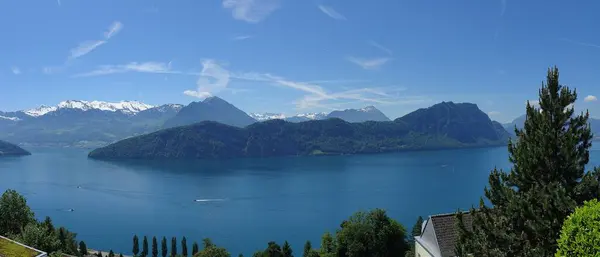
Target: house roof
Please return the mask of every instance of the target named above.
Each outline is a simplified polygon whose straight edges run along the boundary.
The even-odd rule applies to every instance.
[[[431,221],[434,228],[436,238],[442,257],[455,256],[454,252],[455,246],[458,236],[458,231],[456,225],[456,213],[452,213],[448,214],[443,214],[430,216]],[[465,226],[468,230],[472,230],[472,216],[467,212],[463,212],[463,221]]]

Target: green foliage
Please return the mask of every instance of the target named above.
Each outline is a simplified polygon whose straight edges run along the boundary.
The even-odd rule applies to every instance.
[[[157,239],[154,235],[152,241],[152,257],[158,257],[158,248]]]
[[[192,256],[195,256],[199,251],[199,246],[197,242],[194,242],[192,246]]]
[[[282,256],[285,257],[294,257],[292,248],[288,241],[286,240],[283,245],[282,248]]]
[[[79,244],[79,252],[81,256],[89,254],[88,253],[87,247],[84,241],[80,241]]]
[[[558,68],[548,69],[547,79],[539,92],[539,109],[527,103],[526,120],[523,129],[514,129],[518,138],[516,142],[509,141],[508,148],[513,166],[508,174],[494,168],[489,177],[489,185],[484,192],[492,207],[486,206],[482,198],[479,208],[470,210],[473,219],[472,232],[463,227],[459,227],[460,235],[456,249],[457,255],[469,253],[478,256],[550,256],[556,254],[558,237],[564,220],[576,207],[591,199],[598,198],[600,170],[585,172],[585,166],[589,160],[589,149],[591,145],[592,135],[588,123],[589,113],[575,115],[572,107],[577,98],[577,92],[559,84]]]
[[[187,257],[188,255],[187,245],[187,241],[185,237],[184,236],[181,242],[182,248],[182,256]]]
[[[577,208],[574,213],[569,216],[564,222],[558,242],[558,250],[555,257],[581,256],[586,257],[598,256],[600,253],[600,203],[595,199],[592,200],[587,202],[582,206]]]
[[[240,128],[207,121],[192,125],[163,130],[142,136],[129,138],[91,152],[88,157],[106,159],[169,159],[198,158],[202,159],[221,158],[282,156],[315,154],[324,155],[392,152],[410,149],[429,149],[497,145],[505,144],[508,134],[501,125],[493,122],[475,104],[455,104],[450,102],[438,104],[426,109],[422,109],[394,121],[378,122],[349,123],[339,119],[316,120],[298,123],[286,122],[282,120],[271,120],[252,124],[244,128]]]
[[[380,257],[403,256],[408,249],[405,229],[398,223],[387,216],[384,210],[376,209],[369,212],[357,212],[346,221],[342,222],[341,227],[336,234],[336,240],[337,244],[336,248],[338,257],[382,256]]]
[[[63,253],[60,251],[55,251],[57,252],[53,252],[49,254],[49,257],[64,257]]]
[[[148,253],[149,253],[148,242],[147,238],[148,237],[144,236],[142,245],[142,249],[141,256],[143,257],[147,257]]]
[[[332,236],[329,232],[327,232],[323,234],[321,242],[320,255],[323,256],[328,256],[335,253],[335,249],[334,240]]]
[[[133,238],[133,244],[132,253],[135,255],[133,256],[137,256],[139,252],[139,240],[137,235],[134,235]]]
[[[167,242],[166,237],[163,237],[161,241],[161,255],[162,257],[166,257],[167,255],[168,250],[167,246]]]
[[[213,244],[211,240],[207,238],[206,237],[203,241],[204,245],[204,249],[193,255],[195,257],[230,257],[230,254],[225,248],[219,247],[214,244]]]
[[[0,198],[0,234],[5,236],[9,234],[17,235],[28,223],[35,221],[34,214],[28,206],[25,198],[13,190],[8,189],[4,192]]]
[[[310,241],[306,241],[306,242],[303,249],[304,249],[303,252],[303,257],[309,257],[310,254],[312,250],[312,245]]]
[[[176,237],[172,237],[171,244],[171,257],[175,257],[177,254],[177,242]]]
[[[36,222],[32,222],[25,226],[25,227],[20,234],[15,237],[15,240],[21,243],[43,251],[49,253],[60,250],[61,246],[61,243],[56,235],[55,231],[48,231],[46,227]]]

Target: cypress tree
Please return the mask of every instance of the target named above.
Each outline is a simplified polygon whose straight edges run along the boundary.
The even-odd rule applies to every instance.
[[[120,252],[119,257],[123,257],[123,256]]]
[[[161,241],[161,255],[162,257],[166,257],[167,255],[168,250],[167,247],[167,242],[166,237],[163,236],[162,240]]]
[[[459,237],[456,247],[456,255],[463,256],[470,254],[477,256],[553,256],[557,248],[557,240],[564,220],[575,208],[586,200],[597,198],[599,194],[599,168],[586,172],[585,167],[589,160],[589,150],[593,136],[588,123],[589,113],[574,114],[573,105],[578,97],[576,91],[560,84],[558,68],[548,69],[547,79],[539,92],[539,109],[528,102],[526,109],[526,119],[523,129],[515,129],[518,140],[508,142],[509,159],[513,165],[509,173],[494,168],[489,177],[489,184],[483,192],[491,204],[489,208],[481,198],[478,210],[470,209],[473,219],[472,232],[462,224],[462,215],[458,215],[459,221]]]
[[[133,256],[137,256],[139,252],[139,241],[137,235],[134,235],[133,240],[133,244],[132,253],[135,255]]]
[[[185,237],[183,237],[181,242],[182,250],[181,248],[182,254],[182,256],[187,257],[188,255],[187,246],[187,242]]]
[[[192,248],[192,256],[196,255],[199,251],[199,246],[197,242],[194,242]]]
[[[176,237],[172,237],[171,244],[171,257],[176,257],[177,253],[177,242]]]
[[[109,252],[108,257],[115,257],[113,250],[111,249]]]
[[[154,236],[152,240],[152,257],[158,257],[158,249],[157,238]]]
[[[97,257],[102,257],[102,255],[100,251],[99,250],[96,254]]]
[[[146,236],[144,236],[143,240],[142,255],[143,257],[147,257],[147,256],[149,252],[148,245],[148,241]]]
[[[79,244],[79,252],[81,256],[87,255],[88,253],[87,247],[84,241],[80,241]]]

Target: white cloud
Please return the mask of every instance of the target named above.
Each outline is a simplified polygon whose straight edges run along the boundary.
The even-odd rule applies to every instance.
[[[91,52],[98,47],[107,43],[109,39],[116,35],[121,30],[123,26],[121,22],[115,20],[104,34],[104,40],[91,40],[85,41],[81,43],[76,47],[70,50],[70,54],[69,59],[75,59],[79,57],[83,56]]]
[[[224,8],[231,9],[233,18],[239,20],[245,21],[251,23],[255,23],[259,22],[265,18],[274,11],[279,8],[280,4],[280,0],[223,0],[222,4]]]
[[[12,67],[11,68],[11,72],[16,75],[22,74],[21,73],[21,71],[18,67],[14,66]]]
[[[585,97],[584,100],[586,102],[590,102],[597,101],[597,97],[592,95],[589,95]]]
[[[183,92],[185,94],[189,96],[200,98],[205,98],[226,89],[230,81],[230,72],[222,67],[212,59],[202,61],[203,68],[197,81],[197,90],[187,90]]]
[[[370,45],[379,49],[389,54],[390,55],[392,55],[392,51],[389,49],[381,45],[374,41],[369,41],[369,43]]]
[[[49,75],[54,74],[60,72],[64,69],[63,67],[55,66],[45,66],[47,67],[43,67],[42,70],[43,73]]]
[[[61,0],[57,0],[57,3],[60,7],[61,5]]]
[[[501,12],[500,16],[504,16],[506,10],[507,4],[507,0],[501,0]]]
[[[490,116],[496,116],[500,114],[500,112],[496,111],[491,111],[487,113],[489,117]]]
[[[347,60],[362,67],[364,69],[370,69],[368,70],[376,69],[390,61],[392,59],[386,57],[370,59],[365,59],[353,57],[348,57]]]
[[[242,35],[238,36],[236,36],[232,39],[236,41],[237,41],[249,39],[253,37],[252,35]]]
[[[339,20],[346,20],[346,17],[336,11],[332,8],[327,6],[319,5],[318,4],[318,8],[325,14],[334,19]]]
[[[121,22],[117,21],[116,21],[112,23],[108,30],[104,33],[104,37],[107,39],[109,39],[119,33],[122,28],[123,28],[123,24]]]
[[[103,40],[100,40],[96,41],[86,41],[81,43],[76,47],[72,49],[71,50],[70,58],[74,59],[80,57],[89,53],[98,47],[106,43],[107,42]]]
[[[121,65],[101,65],[95,70],[88,72],[74,75],[74,77],[84,77],[106,75],[118,73],[133,72],[149,73],[172,74],[182,73],[181,72],[172,70],[170,63],[156,62],[144,62],[140,63],[136,62],[132,62],[127,64]]]

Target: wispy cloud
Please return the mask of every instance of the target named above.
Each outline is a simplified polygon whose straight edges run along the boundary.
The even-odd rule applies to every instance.
[[[46,74],[47,75],[55,74],[60,72],[65,68],[61,66],[47,66],[42,68],[42,73]]]
[[[106,75],[118,73],[134,72],[147,73],[174,74],[180,74],[183,72],[176,71],[171,69],[171,63],[157,62],[131,62],[131,63],[120,65],[101,65],[95,70],[88,72],[74,75],[73,77],[85,77]]]
[[[202,61],[203,68],[198,79],[196,83],[198,89],[194,90],[187,90],[183,92],[186,95],[199,98],[206,98],[226,89],[230,81],[230,72],[224,68],[215,61],[210,59]]]
[[[495,116],[500,115],[500,112],[496,111],[491,111],[487,113],[489,117],[490,116]]]
[[[11,72],[16,75],[17,75],[21,74],[21,70],[18,68],[20,67],[14,66],[11,67]]]
[[[346,17],[343,15],[339,13],[331,7],[328,6],[318,5],[318,8],[325,14],[334,19],[339,20],[346,20]]]
[[[249,39],[254,37],[251,35],[241,35],[233,37],[234,42],[235,41],[239,41]]]
[[[116,21],[112,23],[108,30],[104,34],[105,39],[107,39],[107,40],[119,33],[123,27],[123,25],[121,22],[117,21]]]
[[[392,59],[385,57],[380,58],[366,59],[354,57],[348,57],[347,60],[355,64],[360,66],[364,69],[373,70],[373,69],[377,69]]]
[[[597,101],[597,97],[592,95],[589,95],[585,97],[584,100],[586,102],[590,102]]]
[[[100,46],[108,42],[108,40],[118,34],[123,27],[122,23],[118,21],[114,21],[110,26],[106,32],[104,32],[104,39],[100,40],[91,40],[85,41],[81,43],[76,47],[70,50],[70,54],[69,59],[75,59],[85,55],[91,52]]]
[[[600,45],[586,42],[582,42],[569,39],[565,38],[560,38],[559,40],[567,42],[573,44],[583,46],[596,48],[600,48]]]
[[[504,16],[504,15],[506,11],[507,4],[507,0],[501,0],[501,11],[500,16]]]
[[[374,41],[369,41],[369,43],[370,45],[379,49],[389,54],[390,55],[392,55],[392,51],[389,49]]]
[[[280,0],[223,0],[222,4],[225,9],[231,9],[233,18],[239,20],[245,21],[251,23],[257,23],[266,18],[272,12],[279,8],[280,4]]]
[[[61,6],[61,0],[57,0],[58,7],[59,6]]]

